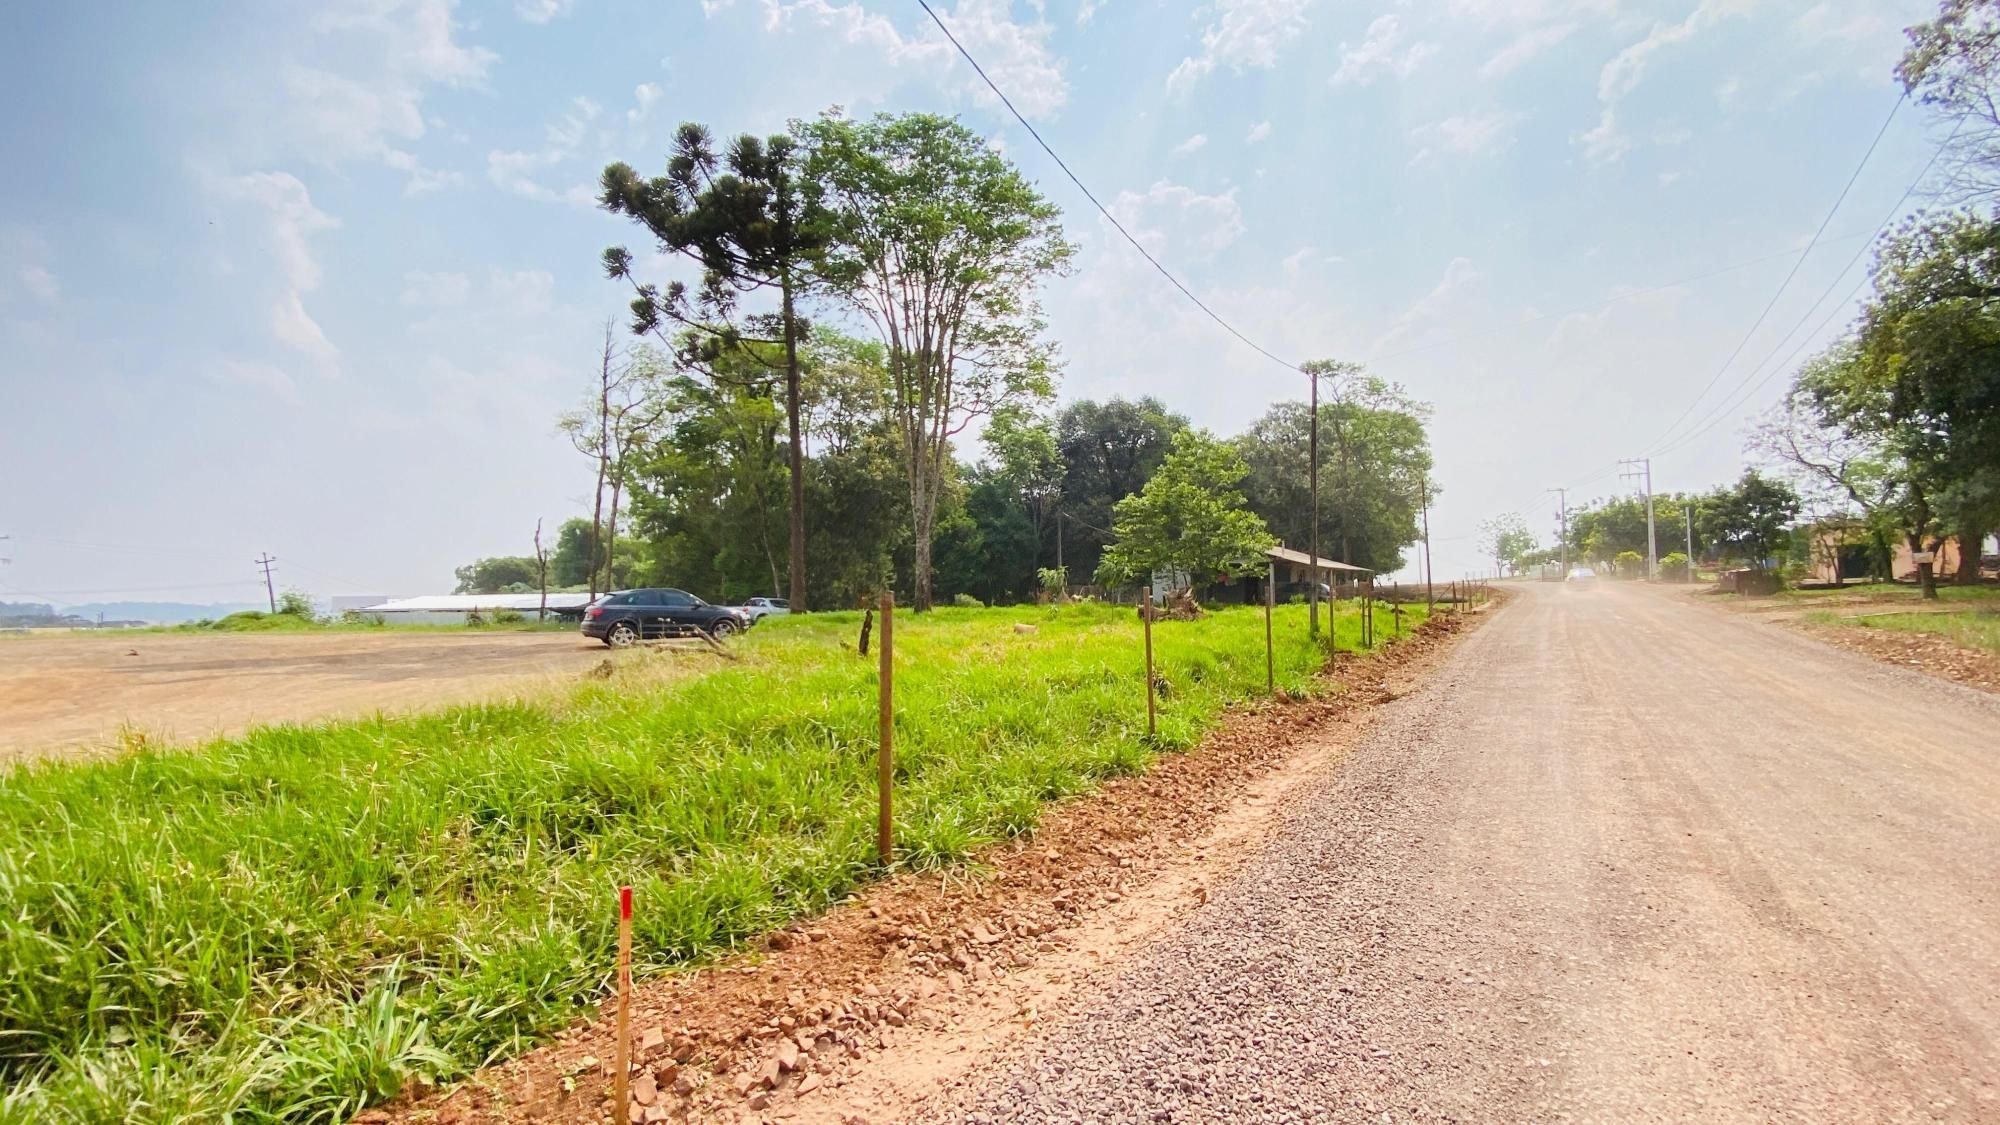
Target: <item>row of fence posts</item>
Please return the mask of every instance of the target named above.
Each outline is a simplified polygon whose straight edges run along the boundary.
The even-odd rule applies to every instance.
[[[883,593],[875,606],[865,605],[858,647],[860,655],[867,655],[873,630],[878,657],[877,860],[885,868],[893,863],[894,659],[894,596]],[[613,1071],[614,1119],[629,1103],[632,912],[632,887],[620,886],[618,898],[618,941],[616,1032]],[[1141,604],[1148,739],[1157,739],[1157,680],[1153,643],[1154,602],[1150,585],[1143,590]],[[1275,566],[1265,584],[1264,614],[1267,694],[1276,695],[1274,621]],[[1376,593],[1372,574],[1364,579],[1359,617],[1362,648],[1373,648],[1375,641],[1374,605]],[[1391,613],[1399,636],[1402,611],[1399,604],[1392,604]],[[1461,593],[1454,582],[1453,600],[1456,605]],[[1392,587],[1394,597],[1400,598],[1400,585]],[[1334,626],[1329,612],[1329,635]]]

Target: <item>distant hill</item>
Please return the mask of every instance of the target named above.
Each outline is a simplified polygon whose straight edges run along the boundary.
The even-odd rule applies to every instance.
[[[223,603],[203,604],[168,602],[119,601],[115,602],[87,603],[62,608],[63,613],[94,620],[101,614],[105,620],[137,620],[155,624],[178,624],[194,620],[219,618],[233,612],[266,608],[264,603]]]

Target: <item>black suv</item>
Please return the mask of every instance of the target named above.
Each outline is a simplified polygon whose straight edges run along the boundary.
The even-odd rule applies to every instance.
[[[587,607],[581,627],[582,635],[601,640],[610,647],[625,647],[639,641],[689,635],[699,630],[719,639],[747,628],[751,620],[742,610],[711,605],[684,591],[670,588],[649,588],[609,593]]]

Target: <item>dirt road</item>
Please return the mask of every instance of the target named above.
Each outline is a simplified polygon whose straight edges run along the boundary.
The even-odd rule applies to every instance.
[[[1533,586],[1473,636],[1426,687],[1392,704],[1342,769],[1292,804],[1264,851],[1178,930],[1119,968],[1115,982],[1021,1056],[992,1068],[936,1117],[961,1122],[1202,1121],[2000,1121],[2000,700],[1656,593],[1609,586],[1587,592]]]
[[[404,633],[384,632],[314,634],[135,634],[0,638],[0,761],[110,747],[123,726],[168,742],[239,732],[251,725],[403,710],[499,696],[569,679],[602,660],[606,650],[571,633]]]

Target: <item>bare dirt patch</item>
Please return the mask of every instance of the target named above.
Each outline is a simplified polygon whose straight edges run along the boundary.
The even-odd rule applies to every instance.
[[[1787,623],[1807,634],[1842,648],[1889,663],[1914,669],[1983,690],[2000,693],[2000,654],[1965,647],[1937,634],[1895,631],[1794,620]]]
[[[603,647],[568,633],[481,633],[455,634],[374,632],[310,634],[133,634],[122,636],[27,637],[0,641],[0,761],[116,750],[132,731],[148,741],[183,742],[242,732],[252,726],[410,710],[546,690],[603,662]]]
[[[1845,617],[1865,617],[1874,614],[1944,614],[1992,612],[1986,604],[1965,601],[1921,602],[1911,596],[1862,590],[1807,599],[1747,598],[1709,593],[1709,587],[1675,589],[1671,592],[1732,612],[1782,625],[1848,651],[1987,691],[2000,692],[2000,654],[1964,646],[1936,634],[1879,629],[1812,619],[1829,612]]]
[[[767,945],[702,970],[680,973],[642,987],[635,1005],[634,1121],[888,1122],[906,1119],[923,1098],[962,1080],[974,1063],[1033,1034],[1049,1011],[1123,951],[1207,899],[1206,887],[1251,854],[1279,798],[1334,766],[1373,706],[1405,691],[1478,616],[1439,616],[1401,644],[1365,657],[1342,656],[1335,672],[1345,690],[1321,700],[1276,702],[1232,716],[1195,751],[1164,757],[1155,768],[1049,810],[1034,835],[994,849],[974,868],[899,877],[873,887],[839,909],[771,935]],[[564,1033],[556,1044],[481,1073],[457,1087],[360,1117],[369,1122],[611,1121],[608,1068],[613,1049],[612,1022],[602,1018]]]

